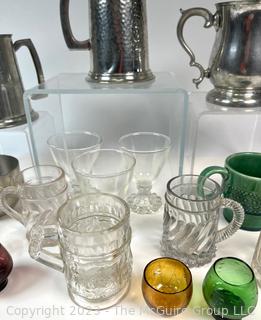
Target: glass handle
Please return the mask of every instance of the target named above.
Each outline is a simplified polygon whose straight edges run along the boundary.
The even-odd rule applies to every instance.
[[[195,54],[193,52],[184,39],[183,32],[184,26],[186,22],[190,17],[195,16],[199,16],[204,18],[205,20],[204,28],[209,28],[213,26],[215,21],[215,16],[210,13],[207,9],[201,8],[190,8],[192,9],[184,10],[180,10],[182,15],[178,23],[177,30],[177,36],[180,43],[183,48],[189,56],[190,58],[190,66],[198,68],[200,72],[200,74],[199,78],[195,79],[193,79],[193,83],[194,83],[198,89],[199,84],[202,82],[205,77],[209,77],[209,73],[210,73],[209,69],[204,69],[202,65],[196,62]]]
[[[69,10],[70,0],[60,0],[60,12],[61,22],[64,38],[67,45],[70,49],[86,50],[90,50],[91,48],[91,44],[89,39],[84,41],[80,41],[75,38],[72,31],[70,23],[69,14]]]
[[[29,253],[32,258],[38,262],[43,264],[56,270],[62,272],[64,271],[64,266],[62,258],[60,252],[57,227],[56,225],[44,225],[48,219],[49,215],[53,213],[51,211],[48,213],[45,212],[39,216],[36,222],[31,229],[29,236]],[[58,253],[52,252],[53,248],[58,249]],[[45,217],[43,221],[42,217]],[[38,222],[41,221],[41,224]]]
[[[245,216],[243,207],[237,202],[233,200],[225,198],[223,198],[222,201],[221,205],[222,207],[231,209],[233,212],[233,216],[232,220],[227,227],[224,228],[218,231],[217,235],[216,240],[217,243],[222,241],[225,240],[230,237],[242,226],[244,219]]]
[[[10,196],[14,196],[18,198],[19,198],[19,190],[17,187],[13,187],[11,186],[3,189],[0,194],[0,210],[12,218],[18,221],[22,224],[24,225],[24,218],[22,214],[12,208],[9,204],[7,200],[7,197]]]
[[[40,59],[36,49],[31,39],[21,39],[23,40],[19,40],[14,43],[14,50],[17,51],[22,47],[24,46],[27,47],[31,55],[35,68],[37,76],[38,82],[39,84],[43,84],[45,81],[42,67]],[[43,95],[39,94],[38,95],[34,95],[33,99],[35,100],[40,99],[47,97],[47,95]]]

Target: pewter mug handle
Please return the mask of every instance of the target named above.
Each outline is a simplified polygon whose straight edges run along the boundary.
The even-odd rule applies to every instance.
[[[27,47],[31,55],[35,68],[37,76],[38,82],[40,84],[44,83],[45,81],[42,67],[39,56],[33,43],[31,39],[22,39],[17,41],[16,41],[13,46],[15,51],[17,51],[22,47],[24,46]],[[48,95],[42,95],[38,94],[40,95],[34,95],[33,99],[35,100],[43,98],[44,98]]]
[[[197,62],[194,54],[184,39],[183,32],[184,26],[186,22],[190,17],[195,16],[199,16],[204,18],[205,20],[204,28],[209,28],[213,26],[214,26],[215,21],[215,17],[211,12],[206,9],[202,8],[190,8],[192,9],[184,10],[180,9],[180,11],[182,15],[178,23],[177,30],[177,36],[180,43],[184,50],[186,51],[190,58],[190,66],[198,68],[200,72],[200,74],[199,78],[193,79],[193,83],[196,85],[197,89],[199,85],[203,80],[206,76],[208,79],[210,73],[209,68],[205,69],[202,65]]]
[[[91,48],[91,44],[89,39],[84,41],[80,41],[75,38],[72,31],[70,23],[69,14],[69,10],[70,0],[60,0],[60,12],[61,22],[64,38],[68,48],[72,49],[85,50],[90,50]]]

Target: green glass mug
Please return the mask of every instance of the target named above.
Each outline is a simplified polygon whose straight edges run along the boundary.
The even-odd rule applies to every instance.
[[[211,166],[203,170],[200,175],[207,177],[209,177],[215,174],[220,174],[223,178],[223,183],[222,185],[224,197],[232,199],[240,203],[243,207],[245,211],[245,218],[241,229],[252,231],[257,231],[261,230],[261,153],[251,152],[244,152],[240,153],[236,153],[229,156],[225,161],[225,167],[215,166]],[[233,219],[233,215],[230,209],[224,209],[224,216],[229,223]]]

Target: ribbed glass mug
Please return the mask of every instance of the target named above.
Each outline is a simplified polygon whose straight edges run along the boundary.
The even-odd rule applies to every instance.
[[[113,195],[101,193],[83,195],[70,199],[59,209],[57,217],[58,222],[57,225],[40,224],[32,230],[29,246],[29,252],[32,258],[48,266],[65,273],[66,280],[69,294],[72,300],[81,307],[93,310],[108,308],[116,303],[125,295],[128,290],[131,278],[132,268],[132,255],[130,247],[131,235],[131,229],[129,223],[129,209],[125,201]],[[54,253],[55,245],[60,254]]]
[[[190,267],[198,267],[210,262],[216,254],[216,244],[226,239],[234,234],[240,227],[244,220],[244,210],[240,204],[230,199],[225,199],[221,197],[222,192],[220,187],[214,180],[196,175],[186,175],[176,177],[170,180],[167,185],[166,200],[164,214],[162,246],[162,255],[172,257],[181,260]],[[233,218],[230,224],[223,229],[218,230],[218,224],[221,207],[230,208],[233,212]]]
[[[59,167],[52,165],[41,165],[39,166],[35,166],[25,169],[16,175],[13,179],[14,186],[11,186],[4,188],[0,195],[0,210],[25,226],[27,238],[30,238],[29,234],[33,225],[38,223],[38,219],[43,219],[45,214],[46,215],[48,211],[49,221],[56,222],[56,214],[59,207],[68,200],[68,186],[65,179],[64,171]],[[16,208],[11,207],[9,201],[10,196],[18,200],[18,204]]]

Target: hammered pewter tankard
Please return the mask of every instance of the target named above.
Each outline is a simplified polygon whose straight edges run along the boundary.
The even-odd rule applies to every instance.
[[[202,8],[193,8],[186,10],[181,10],[182,16],[179,21],[177,28],[177,36],[183,48],[188,54],[190,58],[190,66],[197,67],[200,72],[199,78],[192,81],[198,86],[205,77],[210,79],[215,88],[207,94],[207,102],[228,107],[251,108],[261,106],[261,24],[261,1],[248,1],[240,1],[222,2],[216,4],[216,12],[214,15],[206,9]],[[204,28],[214,27],[216,31],[216,39],[212,51],[208,68],[204,69],[201,64],[198,63],[193,52],[185,41],[183,35],[183,30],[185,22],[192,16],[202,16],[205,21]]]
[[[24,108],[23,97],[24,89],[19,69],[16,58],[15,52],[24,46],[28,48],[30,52],[36,71],[39,84],[44,82],[44,78],[42,68],[38,54],[31,40],[29,39],[25,39],[19,40],[13,43],[12,40],[12,35],[8,34],[1,34],[0,37],[0,129],[20,125],[26,123],[26,118]],[[31,116],[32,120],[36,120],[39,116],[35,111],[31,109]],[[33,98],[38,99],[45,96],[38,95]]]
[[[148,39],[146,9],[146,0],[89,0],[90,39],[85,41],[78,41],[74,36],[71,29],[69,15],[69,8],[70,0],[60,0],[60,8],[61,22],[64,36],[67,46],[71,49],[90,50],[91,54],[91,66],[87,80],[92,82],[107,83],[121,83],[151,80],[155,78],[149,67],[148,52]]]

